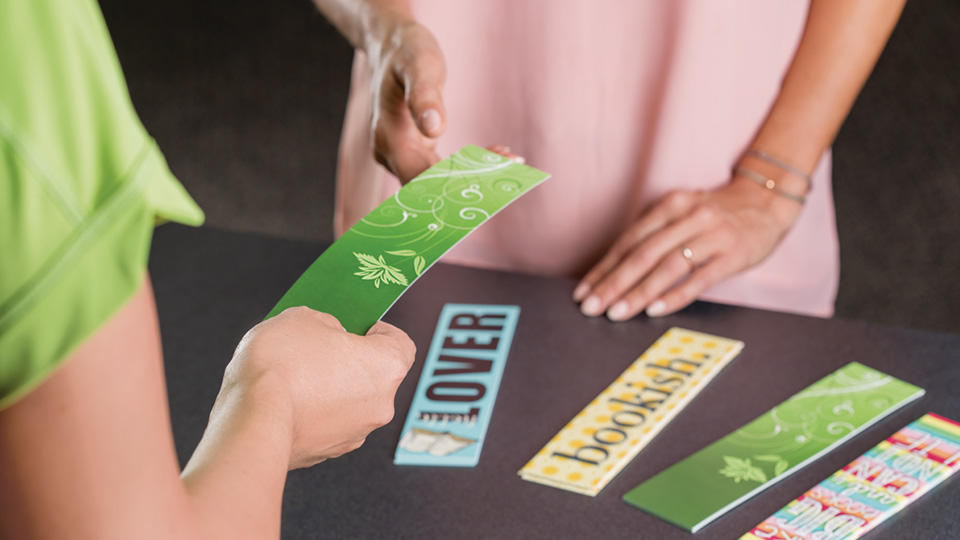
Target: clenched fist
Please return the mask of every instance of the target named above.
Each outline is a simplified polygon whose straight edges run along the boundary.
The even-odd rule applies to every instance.
[[[364,337],[345,332],[335,317],[303,307],[289,309],[251,329],[240,342],[225,374],[222,387],[211,415],[211,424],[220,416],[261,406],[279,421],[289,421],[290,449],[289,469],[306,467],[351,451],[361,446],[369,433],[393,419],[395,392],[414,361],[415,345],[402,331],[382,321],[373,326]]]

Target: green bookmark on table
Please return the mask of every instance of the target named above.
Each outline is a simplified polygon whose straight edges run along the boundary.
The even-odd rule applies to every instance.
[[[362,335],[376,323],[409,286],[446,252],[499,211],[548,178],[549,174],[471,144],[434,165],[415,178],[362,219],[326,250],[292,286],[269,313],[268,319],[289,307],[304,306],[336,316],[347,331]]]
[[[924,395],[922,389],[853,361],[806,388],[743,427],[677,463],[636,487],[624,496],[625,501],[693,533],[739,504],[831,450],[907,403]]]

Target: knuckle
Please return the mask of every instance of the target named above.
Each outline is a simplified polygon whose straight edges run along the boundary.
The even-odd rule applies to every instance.
[[[427,29],[423,28],[424,32],[424,47],[421,48],[417,57],[421,65],[435,71],[439,75],[445,74],[445,59],[442,50],[433,35]]]
[[[705,268],[700,278],[699,288],[693,293],[697,295],[704,291],[708,288],[722,279],[724,275],[724,270],[721,266],[714,264]]]
[[[290,310],[285,310],[277,315],[277,316],[259,323],[247,330],[238,343],[238,348],[248,345],[251,341],[255,340],[264,329],[275,325],[274,320],[280,317],[285,317],[285,313]]]
[[[623,257],[627,255],[630,251],[642,241],[646,234],[646,230],[639,223],[627,230],[626,234],[617,242],[611,252],[610,264],[614,264]]]
[[[381,427],[387,425],[393,420],[395,413],[392,400],[388,404],[380,409],[375,416],[374,422],[377,427]]]
[[[288,313],[288,317],[294,319],[302,319],[306,324],[317,323],[332,327],[340,327],[340,323],[336,317],[328,313],[315,310],[306,306],[297,306],[286,309],[283,313]]]
[[[716,209],[709,205],[705,204],[698,204],[694,209],[691,215],[697,221],[701,223],[710,223],[716,220],[717,214]]]
[[[629,294],[624,297],[624,301],[626,301],[631,311],[635,309],[639,306],[641,307],[646,305],[655,298],[656,292],[650,284],[646,283],[641,283],[632,289]]]
[[[402,379],[415,361],[417,348],[415,343],[407,334],[394,327],[391,332],[382,336],[387,339],[381,345],[380,349],[385,364],[389,366],[392,379],[398,377]]]
[[[400,362],[397,363],[398,366],[396,376],[396,381],[398,385],[405,378],[415,362],[415,351],[412,351],[408,354],[403,354]]]
[[[425,105],[430,102],[439,101],[440,97],[439,89],[433,84],[428,82],[422,82],[418,81],[413,83],[412,87],[409,90],[407,98],[410,103]]]
[[[638,298],[645,302],[661,292],[661,286],[658,279],[654,275],[650,275],[644,279],[635,281],[632,289],[638,294]]]
[[[340,326],[339,320],[333,315],[329,313],[309,310],[315,318],[317,320],[322,323],[329,325],[336,326]]]
[[[241,378],[240,368],[235,361],[229,362],[225,368],[221,383],[225,387],[235,385]]]
[[[688,273],[691,268],[690,263],[678,251],[665,262],[665,270],[673,275],[682,275]]]
[[[634,278],[621,270],[610,275],[594,293],[602,299],[607,302],[611,301],[623,291],[628,289],[635,282]]]
[[[725,249],[734,245],[736,241],[736,235],[732,228],[725,226],[715,228],[715,233],[718,244]]]
[[[289,308],[291,317],[298,318],[302,318],[311,317],[313,313],[313,310],[305,306],[297,306]]]
[[[356,441],[349,445],[349,449],[348,452],[351,452],[356,450],[362,447],[365,442],[366,438],[362,438],[362,439]]]
[[[652,257],[648,249],[634,249],[623,259],[623,265],[626,270],[632,270],[634,271],[638,268],[648,266],[652,261]]]
[[[293,306],[285,309],[280,315],[286,318],[300,317],[310,310],[304,306],[300,305],[301,306]]]
[[[599,281],[603,280],[610,272],[614,270],[617,265],[629,250],[624,241],[623,246],[619,243],[613,246],[609,252],[605,255],[585,277],[585,280],[595,284]]]
[[[683,190],[671,190],[665,197],[664,201],[670,208],[679,208],[688,206],[691,201],[692,195],[689,191]]]
[[[693,293],[694,296],[698,295],[705,290],[720,281],[730,273],[729,263],[732,259],[728,256],[720,256],[712,261],[708,264],[700,269],[695,277],[697,287]]]
[[[628,292],[621,300],[627,303],[628,308],[632,311],[638,306],[641,306],[645,304],[649,295],[647,288],[644,284],[639,284]]]
[[[399,338],[400,355],[403,365],[408,369],[412,364],[416,355],[417,349],[416,344],[407,334],[403,333]]]
[[[402,382],[405,378],[412,364],[412,357],[408,362],[405,357],[401,362],[391,362],[387,375],[387,380],[391,388],[396,389]]]
[[[623,247],[633,244],[637,238],[642,237],[645,230],[645,223],[641,220],[635,221],[628,227],[618,243]]]
[[[284,325],[289,324],[289,319],[292,315],[288,309],[276,316],[266,321],[261,322],[247,331],[238,343],[234,353],[235,360],[239,356],[249,356],[262,348],[265,341],[269,342],[272,335],[276,333],[276,330]],[[258,355],[253,354],[254,358]]]

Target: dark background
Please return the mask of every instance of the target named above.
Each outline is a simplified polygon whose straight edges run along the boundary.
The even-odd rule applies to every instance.
[[[306,0],[253,1],[249,0],[159,1],[101,0],[138,112],[166,155],[171,167],[206,211],[209,225],[294,239],[331,240],[332,203],[337,144],[348,87],[351,49]],[[834,180],[842,264],[837,316],[960,333],[960,285],[956,278],[960,263],[960,156],[960,75],[960,2],[953,0],[909,2],[886,50],[839,135],[834,148]]]

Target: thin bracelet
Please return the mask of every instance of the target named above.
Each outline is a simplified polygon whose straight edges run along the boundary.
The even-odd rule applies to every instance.
[[[743,167],[736,167],[733,172],[753,181],[778,195],[794,201],[802,205],[805,203],[805,197],[789,193],[777,187],[775,180],[766,177]]]
[[[809,191],[812,186],[812,180],[811,176],[798,168],[791,165],[761,150],[751,148],[746,151],[747,154],[754,156],[787,172],[806,180],[807,184],[807,190]]]

